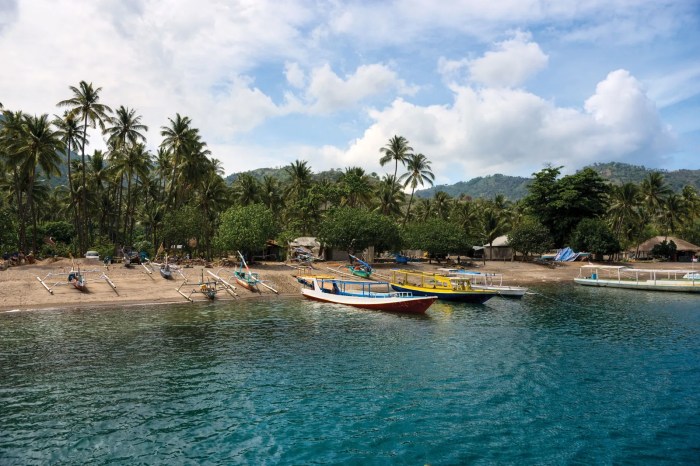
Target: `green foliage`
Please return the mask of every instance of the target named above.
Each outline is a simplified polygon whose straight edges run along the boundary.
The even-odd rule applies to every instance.
[[[230,208],[222,214],[221,221],[216,239],[217,247],[229,252],[239,250],[245,254],[259,251],[264,248],[267,240],[275,238],[279,230],[275,216],[271,210],[262,204],[253,204],[246,206],[238,206]]]
[[[51,221],[43,223],[43,235],[51,237],[55,241],[59,241],[68,244],[72,242],[75,235],[75,230],[74,225],[66,221]]]
[[[691,243],[696,245],[700,245],[700,219],[696,218],[696,219],[689,223],[682,229],[680,233],[680,237]]]
[[[573,175],[569,175],[558,179],[561,167],[548,167],[534,174],[535,179],[528,187],[529,193],[524,202],[531,212],[544,226],[548,228],[557,247],[561,247],[566,243],[575,227],[582,219],[599,217],[605,213],[607,208],[609,187],[601,177],[592,169],[585,169]]]
[[[593,253],[597,256],[614,254],[620,251],[621,247],[619,242],[605,222],[598,219],[583,219],[577,226],[573,232],[571,244],[574,250]]]
[[[97,251],[102,259],[109,257],[114,257],[114,245],[108,237],[104,236],[96,236],[93,240],[89,248],[87,249]]]
[[[472,247],[466,240],[462,229],[456,224],[437,218],[433,218],[425,221],[408,224],[403,231],[404,247],[411,249],[420,249],[426,251],[431,255],[437,255],[451,253],[466,253],[470,251]]]
[[[201,210],[193,206],[188,205],[168,212],[164,215],[163,226],[161,232],[165,245],[188,245],[190,239],[198,237],[203,221]]]
[[[528,216],[512,229],[508,236],[508,242],[510,246],[514,251],[522,253],[527,258],[531,254],[541,254],[547,251],[553,247],[553,242],[547,228],[534,218]]]
[[[360,251],[370,246],[374,246],[377,252],[393,250],[399,247],[401,243],[398,227],[392,220],[385,216],[359,208],[341,207],[332,210],[320,224],[318,236],[322,242],[332,247],[347,251]]]
[[[14,251],[18,249],[17,227],[13,216],[8,209],[0,209],[0,225],[3,225],[0,229],[0,251],[5,252]]]
[[[665,240],[660,243],[655,245],[652,249],[651,254],[654,258],[658,258],[667,260],[675,257],[677,247],[674,241],[670,240],[670,241]]]
[[[136,251],[141,252],[147,252],[147,257],[154,258],[154,248],[151,242],[146,240],[142,240],[135,242],[133,246]]]

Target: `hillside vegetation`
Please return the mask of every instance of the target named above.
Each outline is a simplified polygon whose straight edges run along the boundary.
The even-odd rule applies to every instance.
[[[454,198],[465,197],[490,199],[501,193],[510,201],[516,201],[527,195],[527,187],[531,183],[532,178],[494,174],[452,184],[437,185],[427,189],[416,190],[415,196],[419,198],[432,198],[436,192],[442,191]],[[651,172],[663,172],[665,182],[676,192],[680,192],[684,186],[691,185],[700,191],[700,170],[690,170],[686,169],[670,171],[656,169],[616,162],[596,164],[589,166],[607,180],[614,184],[620,185],[628,182],[639,183]],[[282,168],[261,168],[247,172],[260,182],[266,174],[285,182],[288,176]],[[318,180],[326,178],[335,182],[343,171],[339,169],[334,169],[314,174],[314,178]],[[241,173],[235,173],[227,176],[226,180],[230,185]]]

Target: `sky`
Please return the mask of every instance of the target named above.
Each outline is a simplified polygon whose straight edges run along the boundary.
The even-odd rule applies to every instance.
[[[0,101],[6,109],[34,114],[63,114],[55,104],[72,96],[70,88],[83,80],[101,88],[101,102],[115,109],[122,105],[136,110],[148,127],[147,146],[154,152],[161,140],[160,130],[177,114],[189,116],[216,159],[222,161],[226,174],[266,167],[282,167],[296,160],[305,160],[314,172],[358,166],[381,176],[394,170],[393,165],[379,166],[380,150],[394,134],[404,136],[415,152],[427,156],[438,184],[449,184],[495,173],[526,177],[550,164],[564,167],[562,173],[572,173],[587,165],[614,161],[670,170],[700,168],[700,0],[398,0],[394,1],[276,0],[0,0]],[[101,133],[92,131],[89,150],[104,148]]]

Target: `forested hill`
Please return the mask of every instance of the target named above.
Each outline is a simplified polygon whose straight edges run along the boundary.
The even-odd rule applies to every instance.
[[[452,197],[468,196],[472,198],[492,198],[500,193],[513,202],[527,195],[527,187],[532,178],[496,174],[487,176],[474,178],[468,181],[462,181],[449,185],[439,185],[426,189],[416,191],[416,196],[425,198],[432,197],[436,191],[443,191]],[[640,183],[649,173],[656,171],[662,173],[666,182],[675,192],[679,192],[685,185],[691,185],[700,191],[700,170],[680,170],[670,171],[654,169],[616,162],[594,164],[588,167],[596,171],[605,179],[615,184],[622,184],[628,182]],[[261,168],[255,170],[244,172],[261,181],[265,175],[272,176],[281,180],[286,180],[288,176],[282,168]],[[334,169],[314,174],[314,178],[318,180],[323,179],[337,180],[343,171],[339,169]],[[234,173],[225,178],[228,183],[232,183],[241,173]]]
[[[640,183],[649,173],[658,172],[662,173],[666,182],[675,192],[679,192],[685,185],[691,185],[700,191],[700,170],[690,170],[686,169],[670,171],[664,170],[647,168],[643,166],[639,166],[615,162],[593,164],[589,167],[596,171],[605,179],[617,184],[623,184],[629,182]]]
[[[262,181],[265,176],[270,176],[281,181],[286,181],[289,177],[283,168],[261,168],[249,171],[230,174],[224,179],[228,184],[232,184],[242,173],[248,174],[258,181]],[[341,169],[333,169],[313,174],[315,180],[328,179],[334,181],[338,179],[343,172]]]
[[[527,186],[532,178],[515,177],[498,174],[484,177],[478,177],[465,182],[460,182],[450,185],[440,185],[427,189],[415,191],[418,197],[432,197],[436,191],[443,191],[453,197],[458,197],[462,195],[469,196],[473,198],[492,198],[498,194],[503,194],[508,200],[517,200],[527,195]],[[686,184],[693,186],[700,191],[700,170],[690,170],[686,169],[670,171],[649,168],[616,162],[594,164],[588,167],[596,171],[605,179],[615,184],[623,184],[628,182],[639,183],[651,172],[662,172],[665,182],[676,192],[680,192]]]
[[[529,178],[496,174],[483,177],[474,178],[468,181],[463,181],[450,185],[438,185],[425,190],[416,190],[416,196],[425,198],[432,197],[437,191],[442,191],[455,198],[464,195],[473,198],[492,198],[499,194],[503,194],[508,200],[517,200],[523,197],[527,194],[527,186],[532,179]]]

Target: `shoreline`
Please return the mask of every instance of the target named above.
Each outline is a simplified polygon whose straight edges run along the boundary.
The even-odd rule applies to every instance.
[[[65,286],[54,286],[54,294],[50,294],[36,278],[45,276],[49,273],[64,274],[71,269],[71,259],[48,259],[34,263],[12,267],[0,272],[0,313],[40,310],[80,310],[91,308],[184,304],[189,303],[174,290],[182,283],[181,277],[170,280],[163,279],[156,268],[151,275],[142,267],[127,268],[116,264],[105,267],[102,263],[83,259],[75,260],[76,266],[87,272],[88,292],[79,292],[67,284],[67,278],[61,275],[47,279],[51,286],[57,282]],[[529,262],[487,261],[475,263],[469,268],[480,272],[502,274],[504,285],[523,286],[527,287],[540,284],[572,282],[585,262],[559,263],[555,268]],[[236,287],[237,298],[222,291],[218,293],[216,301],[234,302],[239,300],[260,299],[284,299],[297,296],[301,298],[300,287],[294,276],[300,272],[280,262],[262,262],[251,265],[251,270],[260,274],[261,278],[279,291],[278,295],[262,286],[258,294]],[[181,269],[191,283],[182,287],[186,295],[203,276],[208,277],[207,271],[217,271],[216,267],[193,266]],[[629,264],[634,268],[687,269],[693,267],[686,263],[664,263]],[[436,272],[447,264],[425,263],[421,262],[402,267],[421,271]],[[314,263],[315,273],[332,274],[327,268],[344,263],[331,262]],[[385,275],[389,269],[399,268],[396,263],[374,265],[376,276]],[[106,272],[117,288],[117,293],[105,282],[97,277]],[[193,293],[194,304],[211,302],[199,293]]]

